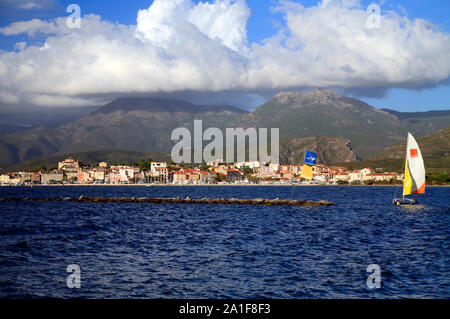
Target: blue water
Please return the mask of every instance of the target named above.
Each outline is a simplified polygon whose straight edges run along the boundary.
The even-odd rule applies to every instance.
[[[395,191],[392,187],[312,187],[295,187],[294,199],[329,200],[335,202],[337,206],[325,207],[251,206],[120,203],[27,202],[0,203],[0,297],[19,298],[25,297],[144,298],[450,298],[450,253],[448,236],[450,228],[450,188],[427,188],[427,194],[419,197],[420,205],[409,207],[392,206],[391,201]],[[187,187],[0,187],[0,197],[104,196],[109,197],[184,197],[289,198],[291,187],[185,186]],[[368,264],[378,264],[381,269],[381,289],[369,289],[366,284]],[[81,288],[69,289],[66,285],[68,264],[78,264],[81,269]]]

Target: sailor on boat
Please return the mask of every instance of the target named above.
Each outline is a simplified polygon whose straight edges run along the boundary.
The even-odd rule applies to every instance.
[[[396,198],[394,199],[393,200],[393,205],[413,205],[417,204],[417,200],[413,198],[412,199],[404,198]]]

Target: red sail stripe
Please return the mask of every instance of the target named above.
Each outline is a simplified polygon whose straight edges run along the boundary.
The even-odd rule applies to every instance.
[[[411,193],[414,194],[425,193],[425,186],[426,182],[424,182],[421,187],[417,190]]]

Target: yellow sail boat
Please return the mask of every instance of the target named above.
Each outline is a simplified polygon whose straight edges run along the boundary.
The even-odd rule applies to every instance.
[[[406,198],[405,196],[412,194],[418,194],[425,193],[425,171],[424,164],[421,152],[419,146],[414,138],[411,133],[408,133],[406,151],[405,172],[403,186],[403,198],[393,198],[393,205],[413,205],[417,203],[417,199]]]

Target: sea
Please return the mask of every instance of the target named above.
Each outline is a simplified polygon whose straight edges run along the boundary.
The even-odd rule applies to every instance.
[[[127,203],[25,202],[0,202],[0,298],[279,298],[283,299],[328,298],[450,298],[450,187],[429,187],[424,195],[418,196],[419,206],[392,206],[392,198],[401,191],[397,187],[369,186],[186,186],[50,186],[46,187],[0,187],[0,197],[77,197],[82,196],[127,197],[256,198],[303,199],[332,201],[335,205],[326,207]]]

